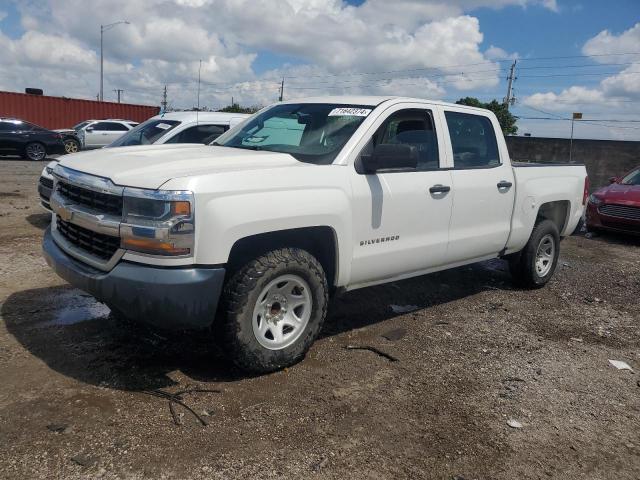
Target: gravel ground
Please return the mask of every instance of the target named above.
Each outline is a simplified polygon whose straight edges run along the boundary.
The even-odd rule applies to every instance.
[[[311,478],[574,479],[640,479],[640,376],[612,367],[608,360],[623,360],[640,372],[640,240],[621,236],[571,237],[563,242],[560,263],[554,279],[543,290],[527,291],[513,289],[503,262],[496,261],[350,293],[333,301],[324,331],[303,362],[282,372],[251,378],[234,369],[212,347],[209,335],[174,336],[127,325],[111,317],[107,308],[67,285],[49,270],[40,254],[40,239],[49,219],[37,203],[35,189],[42,162],[2,161],[0,181],[0,317],[0,478]],[[346,350],[347,345],[374,347],[391,358],[369,350]]]

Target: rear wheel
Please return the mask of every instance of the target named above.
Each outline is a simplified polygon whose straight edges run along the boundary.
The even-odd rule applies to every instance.
[[[560,237],[556,224],[549,220],[544,220],[535,225],[529,240],[524,249],[509,259],[509,265],[513,280],[518,285],[527,288],[539,288],[545,285],[553,275],[558,261]]]
[[[243,370],[261,373],[277,370],[294,364],[302,360],[320,331],[326,314],[328,299],[328,289],[325,274],[318,260],[306,251],[300,249],[284,248],[267,253],[249,261],[230,278],[225,287],[223,295],[223,313],[215,333],[221,337],[221,345],[227,352],[234,363]]]
[[[78,152],[80,149],[80,142],[72,138],[69,138],[64,140],[65,153],[69,154]]]
[[[28,159],[34,161],[38,161],[43,160],[46,156],[46,151],[45,147],[40,143],[36,142],[32,142],[25,145],[24,156]]]

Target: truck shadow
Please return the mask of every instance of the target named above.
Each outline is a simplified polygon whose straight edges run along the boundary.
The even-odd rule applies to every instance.
[[[45,212],[43,211],[42,213],[32,214],[27,216],[26,219],[31,225],[43,231],[50,225],[51,221],[51,213]]]
[[[616,232],[602,231],[592,236],[590,240],[597,242],[600,242],[617,245],[631,245],[640,246],[640,235],[636,235]]]
[[[195,381],[210,382],[232,382],[248,377],[232,365],[214,345],[212,335],[206,331],[180,334],[154,331],[138,325],[129,324],[111,315],[108,308],[87,295],[68,286],[24,290],[13,294],[2,304],[1,313],[8,331],[21,345],[55,371],[88,384],[130,391],[141,391],[169,387],[178,383],[172,378],[172,372],[179,371]],[[509,289],[509,276],[502,262],[494,261],[385,285],[353,291],[333,300],[321,337],[334,336],[353,329],[375,324],[401,315],[394,312],[390,305],[412,305],[419,309],[447,303],[490,289]]]

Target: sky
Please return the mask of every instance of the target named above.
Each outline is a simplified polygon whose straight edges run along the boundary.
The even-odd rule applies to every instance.
[[[200,74],[200,105],[214,109],[230,104],[232,100],[243,105],[267,105],[277,101],[283,77],[285,99],[327,95],[374,95],[405,96],[450,101],[471,95],[485,101],[505,98],[510,65],[516,60],[513,113],[518,117],[519,134],[529,133],[534,136],[569,137],[572,112],[582,112],[584,120],[575,123],[575,138],[640,140],[640,0],[178,0],[0,0],[0,90],[23,91],[25,87],[42,88],[47,95],[95,99],[100,85],[100,26],[127,20],[104,32],[104,99],[111,102],[116,100],[115,89],[121,89],[124,102],[159,105],[166,84],[170,108],[194,108],[198,102],[198,78]]]

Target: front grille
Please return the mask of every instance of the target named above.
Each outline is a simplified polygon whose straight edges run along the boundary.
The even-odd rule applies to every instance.
[[[103,193],[98,192],[64,182],[65,181],[59,180],[57,190],[61,195],[75,203],[86,206],[101,213],[115,215],[120,217],[122,214],[123,200],[121,196]]]
[[[601,205],[598,209],[599,213],[608,216],[632,220],[636,220],[640,221],[640,207],[629,206],[613,204],[607,204]]]
[[[40,183],[45,187],[51,189],[53,188],[53,180],[45,177],[40,177]]]
[[[60,216],[56,216],[56,221],[57,231],[70,243],[95,256],[105,260],[111,259],[120,246],[120,238],[94,232],[74,224],[62,220]]]

